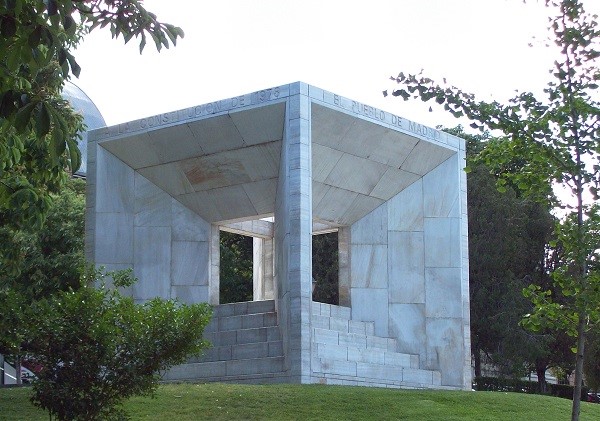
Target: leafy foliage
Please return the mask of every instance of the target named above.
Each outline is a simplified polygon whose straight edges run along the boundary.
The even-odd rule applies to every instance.
[[[548,204],[562,208],[568,215],[556,225],[556,235],[565,252],[566,265],[553,275],[553,282],[560,294],[559,301],[552,291],[533,286],[526,291],[536,306],[525,322],[532,330],[547,327],[563,329],[577,338],[577,351],[572,420],[578,419],[586,331],[600,322],[600,276],[598,272],[596,250],[600,241],[596,226],[600,217],[598,207],[585,201],[586,193],[592,199],[597,199],[600,180],[600,168],[598,138],[600,134],[600,105],[597,100],[600,76],[598,65],[600,32],[596,17],[587,15],[580,0],[546,0],[547,4],[555,14],[549,18],[552,41],[559,49],[559,55],[551,72],[553,77],[545,89],[546,99],[540,100],[530,92],[519,93],[507,103],[477,101],[474,96],[446,83],[440,85],[421,74],[392,77],[401,87],[393,91],[391,95],[405,98],[416,97],[425,101],[434,100],[457,117],[465,116],[471,120],[473,128],[497,130],[505,135],[496,141],[490,141],[479,157],[499,176],[499,190],[506,190],[507,185],[513,185],[530,197]],[[571,198],[565,198],[554,193],[557,185],[571,193]]]
[[[8,251],[11,255],[0,268],[0,287],[17,289],[33,299],[41,298],[58,290],[65,290],[69,288],[76,288],[82,275],[85,264],[83,243],[84,239],[85,184],[82,180],[70,179],[59,195],[51,195],[51,202],[45,222],[40,228],[30,226],[19,229],[9,226],[0,226],[0,237],[4,243],[11,245]]]
[[[5,311],[0,312],[0,325],[6,327],[0,331],[0,353],[17,355],[22,353],[27,329],[18,327],[27,324],[28,317],[26,312],[31,302],[47,297],[59,291],[79,288],[85,265],[83,241],[85,204],[84,199],[84,181],[72,179],[65,186],[61,194],[54,197],[50,204],[47,218],[42,227],[31,226],[17,229],[11,226],[0,226],[0,238],[5,247],[11,254],[0,268],[0,291],[5,291]]]
[[[32,360],[42,368],[34,382],[32,402],[60,420],[91,420],[122,415],[119,405],[130,396],[151,394],[156,387],[161,373],[172,365],[184,362],[188,355],[197,355],[208,345],[202,338],[203,329],[211,319],[211,308],[206,304],[185,305],[172,301],[154,299],[144,304],[135,304],[132,298],[122,296],[116,288],[105,288],[105,274],[95,271],[86,276],[77,290],[60,291],[48,298],[37,300],[13,313],[21,316],[15,325],[3,324],[4,328],[20,333],[23,349]],[[13,289],[0,293],[0,314],[4,323],[16,304],[25,304],[25,298]],[[116,287],[128,286],[135,281],[127,271],[110,274]]]
[[[569,347],[560,335],[549,333],[531,334],[518,325],[524,313],[531,312],[532,304],[522,296],[522,289],[529,283],[545,286],[549,285],[550,262],[547,253],[554,220],[547,207],[521,196],[517,189],[511,188],[501,194],[495,187],[497,179],[483,162],[474,162],[467,177],[469,236],[471,335],[472,352],[475,363],[475,376],[481,376],[481,355],[486,355],[485,362],[491,363],[504,375],[522,377],[532,370],[538,371],[541,390],[545,383],[543,375],[548,367],[569,365]],[[469,135],[460,126],[446,131],[467,139],[467,160],[476,155],[490,139],[489,134]]]
[[[600,336],[597,331],[593,331],[587,336],[586,353],[584,363],[584,371],[586,383],[592,390],[599,391],[600,389]]]
[[[546,286],[550,284],[548,272],[553,269],[548,244],[553,225],[553,218],[547,207],[521,196],[517,189],[509,188],[502,194],[494,188],[497,179],[483,162],[473,163],[467,176],[469,224],[470,293],[472,353],[475,364],[475,376],[481,376],[482,356],[485,362],[493,364],[500,375],[522,377],[532,370],[537,372],[540,392],[545,390],[545,371],[550,367],[570,367],[570,340],[562,335],[548,331],[533,334],[524,330],[519,324],[523,314],[531,311],[532,305],[520,292],[529,283]],[[465,133],[460,126],[448,131],[467,140],[467,154],[468,160],[477,154],[490,139],[488,134],[476,136]]]
[[[34,385],[34,403],[60,419],[92,419],[119,415],[119,404],[132,395],[151,393],[156,386],[160,372],[172,365],[182,362],[187,355],[198,353],[206,344],[202,339],[202,332],[210,317],[210,309],[207,305],[184,306],[172,301],[153,300],[143,305],[135,305],[132,299],[121,296],[117,290],[106,289],[104,279],[116,287],[129,285],[133,281],[127,273],[113,274],[110,279],[96,271],[83,278],[84,184],[81,180],[70,180],[60,194],[53,199],[43,228],[31,227],[19,230],[9,227],[0,227],[0,232],[16,250],[18,266],[11,271],[6,267],[0,268],[0,353],[24,357],[42,368]]]
[[[220,234],[220,302],[222,304],[235,302],[252,301],[253,297],[253,242],[252,237],[221,231]]]
[[[313,294],[313,300],[319,302],[337,305],[339,304],[339,286],[338,275],[339,271],[338,258],[338,237],[337,232],[323,234],[312,236],[312,266],[313,280],[315,283]]]
[[[97,27],[109,26],[113,39],[122,36],[126,43],[134,37],[140,38],[140,53],[145,46],[147,37],[151,37],[157,49],[174,44],[184,34],[180,28],[159,22],[155,15],[145,10],[140,0],[1,0],[0,5],[0,120],[0,209],[3,222],[18,225],[36,223],[39,227],[49,206],[48,192],[57,191],[66,179],[66,167],[73,171],[78,169],[81,159],[77,144],[78,133],[82,128],[82,120],[60,96],[64,81],[79,74],[81,69],[71,52],[83,35]]]
[[[534,394],[539,392],[535,382],[528,381],[510,378],[494,377],[476,377],[474,380],[474,389],[480,391],[514,392]],[[572,398],[574,387],[569,385],[550,384],[548,394],[559,397],[566,398]],[[587,389],[583,388],[581,397],[584,398],[587,394]]]
[[[96,27],[108,27],[113,38],[123,37],[125,42],[140,38],[140,53],[150,37],[158,50],[167,48],[183,35],[181,28],[159,22],[155,15],[145,10],[141,0],[0,0],[0,241],[0,352],[31,357],[43,367],[34,386],[33,402],[60,419],[95,419],[119,415],[118,405],[130,395],[151,393],[161,371],[184,360],[188,354],[197,354],[207,345],[202,339],[202,330],[211,317],[208,305],[185,306],[175,302],[156,299],[140,306],[120,295],[117,289],[107,289],[101,280],[106,276],[95,271],[82,278],[83,258],[83,188],[75,182],[65,190],[69,172],[77,170],[81,162],[77,141],[83,128],[82,119],[60,95],[64,82],[82,71],[71,52],[83,36]],[[133,282],[129,274],[112,274],[114,286],[124,286]]]

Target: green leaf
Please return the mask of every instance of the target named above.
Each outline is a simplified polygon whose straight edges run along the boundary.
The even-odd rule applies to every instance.
[[[48,16],[53,16],[57,14],[57,4],[56,0],[46,0],[47,6],[47,10]]]
[[[67,50],[64,48],[60,48],[58,51],[58,61],[59,65],[63,66],[67,59]]]
[[[39,103],[40,107],[36,116],[36,134],[38,138],[41,138],[48,134],[50,130],[50,113],[48,109],[46,104],[42,102]]]
[[[73,55],[69,53],[67,53],[67,59],[71,68],[72,73],[77,77],[79,77],[81,70],[81,68],[76,61]]]
[[[81,164],[81,154],[76,141],[73,139],[69,138],[67,139],[68,149],[69,147],[70,165],[71,171],[74,173],[80,168]]]
[[[33,49],[38,47],[40,43],[42,34],[42,26],[39,25],[35,27],[35,28],[30,34],[28,38],[28,43],[29,47]]]
[[[66,32],[69,37],[73,37],[74,36],[76,32],[77,26],[74,20],[70,15],[66,15],[63,19],[63,26]]]
[[[55,126],[52,132],[52,146],[54,150],[57,157],[61,156],[66,150],[66,142],[64,138],[62,130],[59,129],[59,127]]]
[[[24,132],[31,118],[31,115],[33,110],[37,104],[36,102],[30,102],[18,111],[15,117],[15,127],[17,131],[21,133]]]
[[[1,17],[0,24],[0,33],[3,37],[8,38],[13,37],[16,33],[17,26],[16,25],[15,19],[11,16],[6,15]]]
[[[8,90],[0,94],[0,116],[7,118],[13,113],[15,109],[14,100],[14,90]]]
[[[146,44],[146,37],[142,32],[141,39],[139,46],[139,51],[141,55]]]

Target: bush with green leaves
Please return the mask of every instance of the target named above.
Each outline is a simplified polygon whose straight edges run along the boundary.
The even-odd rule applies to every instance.
[[[80,41],[93,29],[106,27],[113,38],[122,37],[126,43],[134,38],[139,39],[139,51],[143,50],[148,39],[152,41],[158,51],[173,45],[185,35],[181,28],[159,21],[156,15],[146,10],[141,0],[1,0],[0,5],[0,133],[0,209],[3,225],[23,226],[33,224],[40,226],[50,205],[49,193],[58,191],[67,179],[67,170],[75,171],[80,167],[81,157],[77,143],[83,120],[60,95],[64,83],[73,76],[78,77],[81,70],[73,54]]]
[[[574,386],[558,384],[548,384],[548,390],[544,393],[540,393],[537,382],[530,381],[509,377],[475,377],[473,380],[473,389],[479,391],[487,391],[510,392],[534,394],[545,394],[568,399],[572,398],[574,391]],[[588,392],[588,388],[582,388],[581,399],[585,399]]]
[[[188,356],[200,354],[209,344],[202,338],[204,327],[209,323],[212,313],[211,307],[206,304],[185,305],[175,301],[156,298],[143,304],[136,304],[132,298],[121,295],[118,288],[130,286],[135,280],[128,271],[105,274],[92,270],[83,280],[80,288],[76,290],[60,291],[46,298],[35,301],[23,310],[15,328],[20,334],[18,339],[23,341],[23,352],[42,368],[33,384],[32,402],[60,420],[88,420],[121,418],[125,415],[119,406],[130,396],[152,394],[165,370],[174,365],[184,362]],[[0,314],[6,303],[19,304],[18,292],[10,289],[0,293]],[[114,287],[107,287],[107,276]]]

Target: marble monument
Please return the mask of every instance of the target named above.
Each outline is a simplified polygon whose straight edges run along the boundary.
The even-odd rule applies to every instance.
[[[164,380],[343,384],[388,387],[471,389],[465,154],[464,140],[302,82],[297,82],[91,131],[88,135],[86,253],[89,260],[110,270],[132,268],[139,281],[128,291],[138,303],[155,297],[174,298],[186,303],[207,302],[215,306],[214,319],[204,333],[214,345],[205,356],[169,370]],[[254,237],[254,301],[219,305],[219,235],[224,230]],[[340,305],[312,302],[311,235],[338,231]]]

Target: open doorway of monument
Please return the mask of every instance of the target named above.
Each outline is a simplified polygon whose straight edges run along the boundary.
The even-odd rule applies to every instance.
[[[312,235],[312,268],[313,290],[313,301],[337,305],[339,304],[339,286],[338,281],[339,277],[338,248],[338,231]]]
[[[249,236],[224,231],[220,230],[220,239],[219,303],[224,304],[229,303],[249,301],[253,301],[253,238]]]

